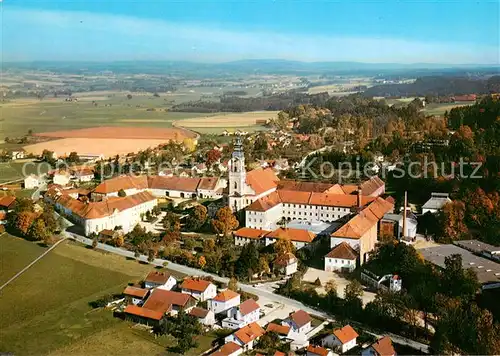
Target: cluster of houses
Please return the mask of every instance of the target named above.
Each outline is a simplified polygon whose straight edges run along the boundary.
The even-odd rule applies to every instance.
[[[149,273],[143,282],[142,286],[127,286],[123,292],[125,305],[123,309],[126,319],[151,326],[155,326],[162,322],[167,315],[175,316],[181,309],[190,315],[196,317],[205,328],[226,328],[235,330],[224,339],[224,344],[212,354],[217,356],[238,355],[253,349],[260,338],[266,333],[275,332],[283,343],[289,343],[292,351],[305,349],[308,355],[333,355],[332,350],[341,353],[345,353],[358,345],[356,341],[358,335],[352,327],[348,325],[330,332],[322,338],[319,345],[310,345],[308,340],[313,329],[311,316],[303,310],[297,310],[290,313],[287,318],[279,322],[275,321],[268,323],[261,318],[261,309],[258,303],[252,299],[241,300],[241,295],[229,289],[219,289],[211,281],[193,277],[187,277],[179,285],[175,278],[168,273],[155,270]],[[385,338],[378,341],[364,351],[362,355],[395,355],[390,339]],[[391,353],[379,346],[390,346]],[[202,307],[200,303],[205,304],[206,308]]]

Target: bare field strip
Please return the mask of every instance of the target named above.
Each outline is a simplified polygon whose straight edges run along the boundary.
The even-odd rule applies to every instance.
[[[257,112],[235,113],[224,114],[180,120],[175,121],[173,125],[177,127],[196,128],[229,128],[248,127],[256,125],[257,120],[265,120],[275,118],[277,115],[278,111],[255,111]]]
[[[158,128],[136,127],[94,127],[90,128],[73,130],[66,130],[38,133],[33,135],[43,137],[65,138],[110,139],[148,139],[169,140],[173,139],[181,141],[185,138],[192,138],[197,137],[193,132],[179,128]]]
[[[59,156],[67,156],[72,152],[76,152],[80,155],[90,155],[97,156],[102,154],[106,157],[110,157],[118,155],[124,155],[129,153],[156,147],[169,141],[165,139],[133,139],[103,138],[65,138],[24,146],[25,152],[40,156],[44,150],[54,151]]]

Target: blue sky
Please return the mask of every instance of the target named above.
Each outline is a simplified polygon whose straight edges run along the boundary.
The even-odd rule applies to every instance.
[[[4,61],[55,60],[183,60],[213,62],[247,59],[275,58],[308,61],[354,61],[378,63],[414,63],[419,62],[461,64],[499,64],[500,9],[498,1],[390,0],[381,1],[271,0],[198,0],[56,0],[46,1],[2,0],[2,53]]]

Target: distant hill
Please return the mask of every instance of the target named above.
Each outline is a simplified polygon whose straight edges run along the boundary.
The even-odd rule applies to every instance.
[[[433,76],[418,78],[414,83],[406,84],[387,84],[374,86],[364,91],[363,95],[369,97],[384,97],[401,96],[406,97],[432,95],[437,96],[443,96],[469,94],[486,94],[492,92],[500,92],[500,76],[492,76],[486,79],[462,77]]]
[[[243,60],[221,63],[199,63],[184,61],[126,61],[104,62],[71,62],[43,61],[33,62],[3,63],[3,70],[14,69],[47,70],[59,73],[73,73],[86,74],[104,72],[112,72],[118,74],[152,74],[181,75],[187,77],[215,77],[242,74],[281,74],[310,75],[319,74],[323,75],[334,74],[363,74],[372,76],[385,75],[405,75],[405,73],[417,73],[421,76],[428,72],[433,75],[438,75],[442,73],[466,73],[471,71],[476,72],[491,72],[498,71],[498,67],[479,65],[461,65],[417,63],[413,64],[342,62],[305,62],[276,59],[254,59],[250,60]]]

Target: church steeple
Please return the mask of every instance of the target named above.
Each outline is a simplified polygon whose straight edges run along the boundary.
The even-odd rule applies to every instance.
[[[232,155],[230,166],[229,177],[229,190],[230,196],[237,196],[242,197],[245,193],[246,177],[245,160],[242,141],[241,137],[237,136],[234,142],[234,149]]]

